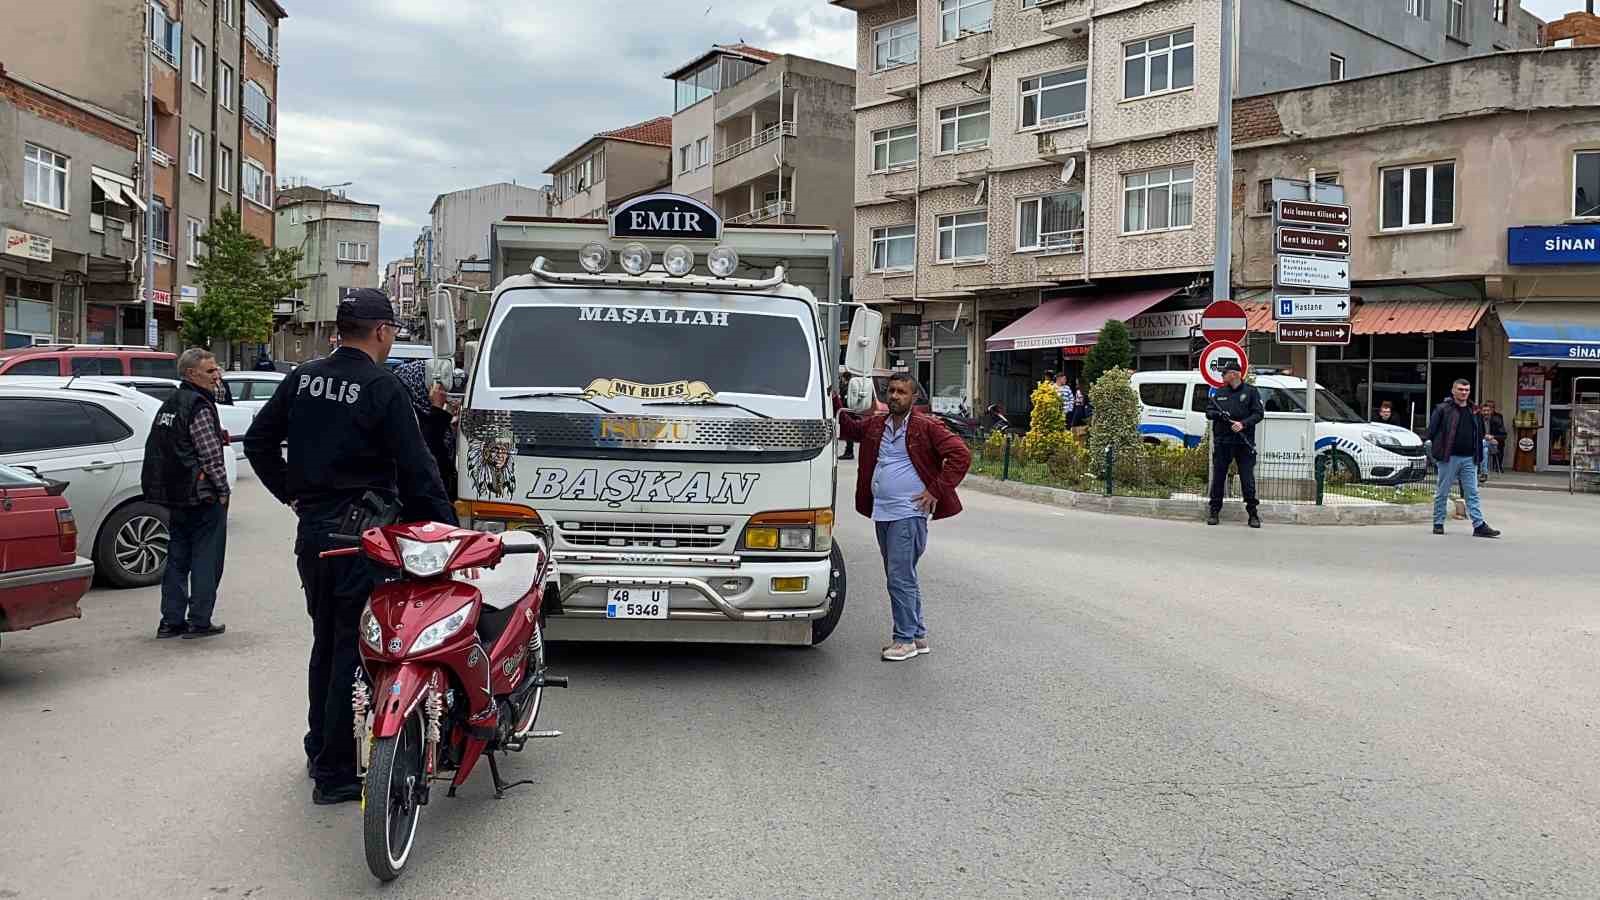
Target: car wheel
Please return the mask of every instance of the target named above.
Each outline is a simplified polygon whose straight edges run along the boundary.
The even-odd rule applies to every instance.
[[[1337,483],[1352,484],[1360,483],[1362,479],[1360,468],[1354,459],[1344,453],[1336,451],[1331,453],[1330,463],[1327,474],[1329,480]]]
[[[96,569],[112,585],[125,588],[149,586],[159,583],[164,573],[170,540],[167,511],[162,506],[142,501],[134,501],[115,510],[102,525],[95,545],[94,558]]]

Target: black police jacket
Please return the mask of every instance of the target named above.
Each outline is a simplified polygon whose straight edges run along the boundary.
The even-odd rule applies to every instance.
[[[141,490],[146,500],[169,507],[198,505],[201,501],[199,490],[202,468],[192,435],[193,418],[204,408],[211,407],[213,420],[218,422],[214,395],[184,382],[161,405],[146,441],[141,474]],[[216,494],[228,493],[225,485],[216,487]]]
[[[322,545],[328,525],[335,522],[350,502],[369,490],[402,502],[402,520],[458,523],[435,462],[424,440],[406,391],[392,372],[356,348],[342,347],[329,356],[303,364],[284,380],[255,418],[244,440],[245,452],[262,484],[281,502],[295,504],[301,519],[301,536]],[[287,462],[279,448],[287,440]]]
[[[1256,424],[1264,417],[1264,406],[1256,387],[1243,381],[1237,389],[1231,389],[1225,386],[1214,391],[1206,415],[1214,424],[1214,441],[1218,444],[1227,444],[1248,442],[1254,445]],[[1230,422],[1241,422],[1244,426],[1243,432],[1235,433],[1231,428]]]

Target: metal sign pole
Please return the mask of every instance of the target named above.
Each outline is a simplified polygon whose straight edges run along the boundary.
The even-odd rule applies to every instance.
[[[1308,461],[1314,474],[1317,448],[1316,417],[1317,363],[1318,349],[1316,345],[1308,345],[1305,349],[1306,353],[1307,409],[1309,415],[1307,441]],[[1315,202],[1316,196],[1316,171],[1314,167],[1308,169],[1308,190],[1310,198]]]

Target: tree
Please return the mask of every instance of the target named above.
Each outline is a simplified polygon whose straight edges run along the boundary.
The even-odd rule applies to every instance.
[[[1030,429],[1023,440],[1028,458],[1047,462],[1069,441],[1061,399],[1056,386],[1047,381],[1042,381],[1031,394]]]
[[[208,347],[217,342],[264,342],[271,337],[273,303],[295,293],[306,281],[294,274],[302,256],[300,249],[267,248],[261,240],[243,231],[239,212],[225,206],[200,238],[207,251],[199,263],[197,281],[202,293],[200,300],[185,312],[181,337],[187,345]]]
[[[1140,405],[1137,393],[1131,384],[1132,371],[1117,366],[1105,372],[1091,387],[1089,397],[1093,410],[1093,423],[1091,427],[1089,443],[1090,459],[1097,464],[1104,459],[1106,447],[1111,445],[1119,455],[1140,446],[1142,439],[1139,431]]]
[[[1100,330],[1097,341],[1085,358],[1084,380],[1091,388],[1102,374],[1112,368],[1132,369],[1134,361],[1132,339],[1126,325],[1120,320],[1108,320]]]

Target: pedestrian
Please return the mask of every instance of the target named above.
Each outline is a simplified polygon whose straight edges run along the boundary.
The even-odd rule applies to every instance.
[[[1449,494],[1453,484],[1459,483],[1474,530],[1474,537],[1497,538],[1501,532],[1489,526],[1482,517],[1478,488],[1478,466],[1482,458],[1484,443],[1484,423],[1470,405],[1471,385],[1467,379],[1458,379],[1452,384],[1451,395],[1430,414],[1427,437],[1431,444],[1431,454],[1437,465],[1438,479],[1434,501],[1433,534],[1444,535]]]
[[[1255,428],[1264,416],[1264,405],[1254,385],[1245,383],[1238,362],[1229,361],[1224,364],[1224,387],[1213,391],[1206,416],[1214,423],[1213,455],[1207,525],[1219,524],[1225,484],[1230,465],[1237,464],[1241,489],[1248,517],[1249,528],[1260,528],[1254,469],[1256,459]]]
[[[341,299],[336,317],[340,343],[330,356],[305,363],[281,383],[255,419],[245,439],[245,450],[259,479],[272,495],[295,510],[299,518],[295,553],[314,633],[308,671],[308,730],[304,740],[308,774],[314,779],[313,802],[322,805],[361,799],[361,785],[357,777],[352,704],[353,677],[360,663],[357,625],[377,577],[361,555],[320,559],[321,552],[339,547],[329,534],[357,534],[364,528],[400,520],[458,523],[405,387],[385,364],[399,328],[389,298],[382,291],[363,287]],[[280,447],[287,442],[287,462]]]
[[[195,639],[223,634],[226,626],[213,620],[218,588],[223,573],[226,545],[227,507],[231,491],[225,468],[226,449],[216,399],[222,373],[212,352],[190,347],[176,362],[181,381],[178,389],[161,404],[146,440],[141,476],[141,490],[145,500],[165,507],[168,513],[168,553],[161,585],[161,620],[155,637]]]
[[[1376,416],[1373,421],[1379,424],[1386,424],[1400,426],[1399,422],[1395,420],[1394,415],[1392,402],[1388,400],[1382,400],[1379,405]]]
[[[902,661],[930,652],[916,567],[927,546],[929,519],[943,519],[959,514],[961,506],[955,490],[970,466],[970,453],[964,442],[937,418],[915,411],[916,385],[909,375],[898,371],[888,377],[887,412],[862,419],[846,411],[840,418],[841,434],[861,444],[856,490],[856,510],[873,521],[885,569],[893,623],[892,642],[881,651],[883,660]]]
[[[1074,408],[1075,398],[1075,393],[1065,373],[1059,373],[1055,381],[1056,389],[1061,401],[1064,420],[1069,419]]]
[[[1084,391],[1080,388],[1074,391],[1074,403],[1067,424],[1072,433],[1080,439],[1086,438],[1092,418],[1093,409]]]
[[[1503,474],[1503,463],[1507,445],[1508,433],[1504,418],[1497,410],[1497,404],[1491,400],[1482,405],[1482,411],[1485,433],[1489,442],[1488,452],[1489,466],[1496,474]]]
[[[447,498],[453,501],[457,498],[455,461],[456,439],[454,424],[455,417],[449,408],[447,393],[441,383],[427,384],[427,360],[414,360],[395,367],[395,374],[405,388],[413,409],[417,416],[424,440],[440,472]]]

